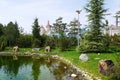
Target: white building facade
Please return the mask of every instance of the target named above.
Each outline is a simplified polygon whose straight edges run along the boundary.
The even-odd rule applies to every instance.
[[[111,26],[106,27],[104,30],[104,34],[109,34],[110,36],[114,36],[116,33],[116,35],[120,35],[120,26],[111,25]]]

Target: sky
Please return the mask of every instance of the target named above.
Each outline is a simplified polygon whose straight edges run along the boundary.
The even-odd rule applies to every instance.
[[[0,23],[7,25],[10,21],[15,22],[16,20],[19,26],[20,27],[24,28],[24,32],[27,33],[31,33],[32,31],[32,26],[35,19],[36,18],[38,18],[39,24],[40,25],[46,26],[49,19],[51,26],[54,22],[55,24],[55,20],[60,17],[63,17],[63,22],[69,23],[71,21],[75,18],[78,19],[78,14],[77,16],[76,10],[82,10],[82,11],[79,16],[80,16],[79,20],[82,25],[81,27],[84,27],[82,26],[87,25],[87,19],[86,15],[87,15],[86,11],[84,9],[88,0],[0,0]],[[104,18],[108,19],[110,25],[113,24],[115,25],[115,18],[112,16],[114,16],[116,12],[120,10],[120,1],[118,0],[105,0],[105,4],[104,8],[109,10],[106,12],[112,14]]]

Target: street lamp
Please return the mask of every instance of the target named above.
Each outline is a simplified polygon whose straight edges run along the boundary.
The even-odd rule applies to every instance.
[[[77,34],[78,42],[78,47],[80,44],[80,35],[79,31],[80,29],[80,25],[81,25],[79,21],[79,15],[82,10],[76,10],[76,11],[78,15],[78,36]]]

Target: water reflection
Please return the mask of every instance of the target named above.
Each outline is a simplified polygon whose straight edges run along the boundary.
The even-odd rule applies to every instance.
[[[65,64],[62,62],[57,60],[51,59],[50,58],[49,62],[47,58],[33,59],[30,57],[18,57],[18,60],[13,60],[13,57],[7,57],[3,56],[5,57],[0,57],[0,80],[80,80],[80,78],[81,77],[74,78],[70,77],[70,74],[74,72],[75,74],[75,71],[70,67],[66,64]],[[82,80],[82,77],[81,79]]]

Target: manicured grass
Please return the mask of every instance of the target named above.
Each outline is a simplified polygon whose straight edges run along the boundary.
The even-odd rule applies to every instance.
[[[116,63],[115,57],[116,55],[115,54],[117,53],[102,53],[99,55],[95,53],[87,53],[90,59],[89,60],[89,61],[84,62],[80,60],[79,59],[80,53],[76,52],[75,49],[76,48],[71,48],[67,51],[62,52],[58,50],[60,49],[54,49],[49,53],[47,54],[56,55],[57,55],[65,58],[70,61],[75,65],[81,69],[87,72],[92,76],[95,77],[99,77],[103,80],[109,80],[109,77],[111,76],[106,76],[99,73],[98,72],[98,64],[99,60],[104,59],[109,59],[113,60],[114,63]],[[45,53],[44,50],[44,48],[40,49],[40,51],[34,52],[32,52],[32,48],[20,48],[19,52],[20,51],[21,52],[25,52],[40,53]],[[6,48],[6,50],[4,51],[9,52],[13,52],[12,48]]]
[[[75,65],[81,69],[87,72],[92,76],[95,77],[99,77],[103,80],[108,80],[110,76],[106,76],[99,73],[98,70],[98,64],[99,60],[104,59],[109,59],[113,60],[114,63],[116,63],[115,57],[115,53],[102,53],[99,55],[95,53],[87,53],[90,59],[88,59],[90,60],[85,62],[80,60],[79,59],[80,53],[78,53],[74,50],[70,51],[58,52],[57,50],[53,50],[50,54],[56,54],[57,52],[57,55],[61,56],[69,60]]]

